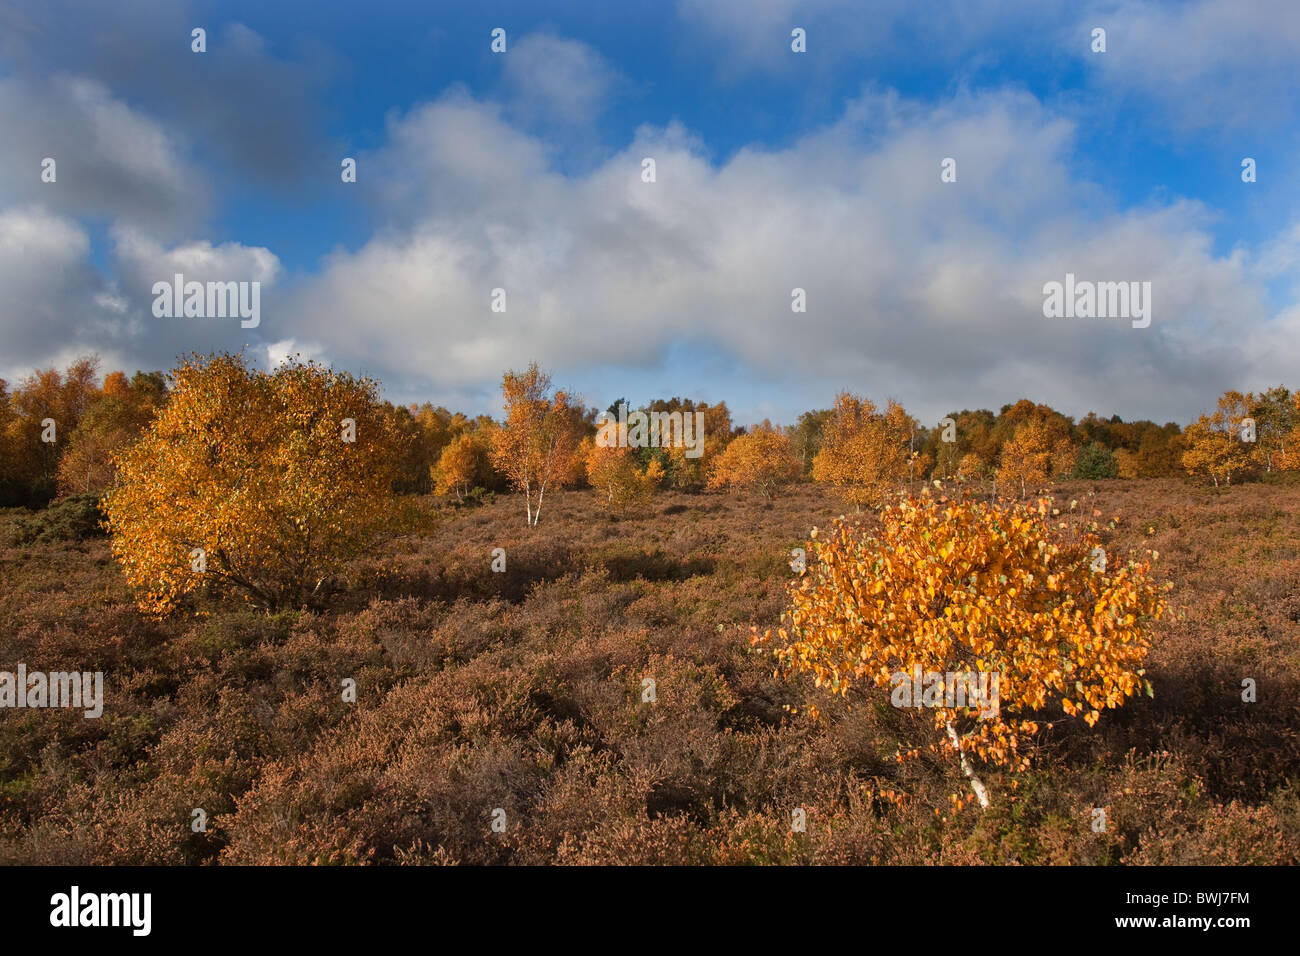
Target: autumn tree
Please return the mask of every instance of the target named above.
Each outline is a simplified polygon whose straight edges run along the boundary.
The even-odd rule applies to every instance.
[[[490,457],[492,445],[491,435],[478,431],[465,431],[444,447],[436,465],[431,467],[431,476],[434,486],[434,493],[441,496],[454,494],[459,502],[474,488],[481,485],[490,467]]]
[[[1258,455],[1268,472],[1286,467],[1291,436],[1300,426],[1300,416],[1297,412],[1297,400],[1300,396],[1293,396],[1289,389],[1279,385],[1267,390],[1259,396],[1247,395],[1250,416],[1255,422]]]
[[[18,429],[15,424],[16,417],[7,383],[4,379],[0,379],[0,506],[18,505],[23,499],[23,488],[18,463],[19,452],[18,445]]]
[[[1126,479],[1131,479],[1139,477],[1139,459],[1138,454],[1127,449],[1121,448],[1113,452],[1113,456],[1115,468],[1115,477]]]
[[[1176,423],[1167,423],[1162,427],[1150,422],[1142,422],[1133,460],[1133,477],[1164,477],[1179,473],[1184,445],[1184,437]]]
[[[997,444],[1000,458],[1001,447],[1014,436],[1021,426],[1032,420],[1038,421],[1046,434],[1046,443],[1049,449],[1056,449],[1059,445],[1071,443],[1074,436],[1073,420],[1045,404],[1035,403],[1028,399],[1022,399],[1014,403],[1003,406],[992,428],[991,441]]]
[[[1279,456],[1279,464],[1282,469],[1295,470],[1300,469],[1300,390],[1292,395],[1292,413],[1294,425],[1285,437]]]
[[[1189,474],[1209,477],[1216,488],[1222,483],[1230,486],[1233,479],[1241,477],[1253,468],[1258,452],[1256,443],[1243,441],[1243,419],[1249,418],[1250,406],[1246,396],[1239,392],[1231,390],[1220,396],[1214,413],[1200,416],[1184,433],[1186,448],[1182,457],[1182,464]]]
[[[986,470],[985,462],[979,455],[973,452],[969,452],[962,457],[957,467],[957,478],[963,481],[979,480],[984,474]]]
[[[708,482],[709,488],[753,489],[765,498],[771,498],[778,489],[799,479],[802,472],[802,465],[788,436],[765,420],[751,431],[732,440],[716,463]]]
[[[167,398],[162,373],[139,373],[130,381],[120,370],[105,377],[101,393],[87,408],[68,437],[57,470],[59,495],[101,493],[111,485],[116,473],[113,457],[139,436]]]
[[[1049,456],[1049,478],[1056,480],[1067,478],[1073,473],[1078,458],[1079,448],[1067,438],[1058,438],[1053,442]]]
[[[627,514],[644,505],[664,478],[664,469],[658,458],[652,458],[643,468],[639,449],[602,444],[588,437],[582,444],[586,481],[596,492],[603,506],[613,514]]]
[[[754,644],[769,642],[786,673],[811,673],[817,686],[843,696],[856,684],[896,685],[899,675],[997,675],[996,707],[944,695],[922,699],[933,715],[932,749],[954,754],[981,805],[988,805],[987,789],[978,775],[977,762],[1019,770],[1029,766],[1028,739],[1038,731],[1037,716],[1057,698],[1064,713],[1094,725],[1103,709],[1117,707],[1147,685],[1142,666],[1150,646],[1149,624],[1165,611],[1160,588],[1152,581],[1150,561],[1159,555],[1106,560],[1095,527],[1054,519],[1050,503],[980,502],[968,496],[956,498],[903,495],[886,505],[877,531],[852,520],[838,519],[826,535],[814,529],[805,570],[789,585],[790,605],[777,630],[753,631]]]
[[[493,433],[492,462],[525,497],[527,522],[532,527],[538,523],[545,491],[572,482],[575,476],[574,462],[581,437],[582,408],[570,402],[569,395],[560,390],[550,395],[550,377],[533,362],[524,373],[508,371],[503,376],[505,422]]]
[[[1000,450],[1001,440],[996,429],[998,422],[992,411],[985,409],[974,410],[965,410],[949,415],[955,420],[957,443],[962,459],[968,454],[975,454],[983,464],[982,471],[994,470]]]
[[[39,370],[24,379],[8,395],[4,426],[6,432],[0,442],[5,458],[0,461],[0,485],[9,488],[9,504],[44,505],[57,494],[60,459],[82,416],[99,395],[97,356],[79,358],[62,372],[54,368]]]
[[[682,401],[676,398],[669,402],[652,402],[649,408],[650,413],[682,411],[684,425],[686,415],[700,415],[698,426],[692,424],[692,436],[697,446],[694,451],[679,443],[666,448],[667,470],[672,487],[685,491],[696,491],[706,486],[710,471],[717,463],[726,447],[734,438],[731,416],[725,401],[711,405],[701,402]]]
[[[145,611],[161,614],[171,610],[184,596],[203,588],[220,593],[235,592],[264,609],[304,603],[343,562],[366,546],[388,518],[395,467],[405,449],[377,395],[377,383],[310,363],[288,361],[267,375],[249,367],[242,356],[223,355],[185,360],[172,374],[174,385],[169,401],[140,438],[116,458],[117,482],[103,499],[114,552]]]
[[[837,395],[830,420],[825,425],[821,449],[813,460],[813,480],[835,485],[842,495],[857,508],[878,503],[908,480],[912,421],[899,403],[891,400],[882,414],[871,401],[846,392]]]
[[[1047,480],[1051,454],[1047,427],[1040,419],[1031,418],[1018,427],[1011,439],[1003,445],[997,476],[999,484],[1019,487],[1019,494],[1023,499],[1028,485],[1039,486]]]
[[[94,405],[70,437],[57,469],[59,495],[80,494],[103,491],[112,483],[115,472],[112,457],[114,453],[128,444],[138,431],[131,421],[131,410],[122,400],[108,399]]]

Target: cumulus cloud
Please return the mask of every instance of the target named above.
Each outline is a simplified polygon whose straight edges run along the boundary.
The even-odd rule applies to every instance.
[[[407,217],[354,252],[338,252],[286,302],[287,325],[345,364],[361,361],[398,389],[475,388],[533,357],[579,381],[585,369],[655,365],[683,341],[725,356],[749,379],[854,387],[875,395],[894,394],[926,415],[1031,395],[1079,413],[1098,406],[1176,419],[1208,390],[1241,382],[1259,357],[1240,334],[1242,322],[1267,326],[1270,313],[1244,253],[1216,257],[1208,230],[1211,212],[1190,201],[1122,211],[1070,171],[1074,128],[1025,93],[984,94],[925,105],[870,91],[849,105],[838,122],[778,151],[746,149],[717,166],[681,127],[643,128],[629,146],[586,175],[565,177],[549,169],[542,143],[508,125],[496,109],[458,94],[395,118],[382,168],[405,171]],[[1068,273],[1098,281],[1151,281],[1155,311],[1151,329],[1133,329],[1126,320],[1048,320],[1042,315],[1043,285]],[[947,155],[958,159],[958,183],[940,183],[938,162]],[[689,369],[670,370],[664,390],[690,388]],[[808,313],[791,313],[791,289],[807,290]],[[657,183],[641,182],[641,159],[656,158]],[[507,313],[490,311],[492,289],[506,289]],[[1294,358],[1295,346],[1278,336],[1273,352]]]
[[[38,206],[0,210],[0,290],[0,333],[4,337],[0,356],[0,377],[12,381],[27,375],[35,365],[68,360],[84,352],[99,351],[104,354],[117,354],[112,333],[104,324],[114,318],[116,306],[110,288],[87,260],[91,240],[77,222]]]
[[[0,181],[0,206],[37,202],[61,213],[82,217],[108,217],[130,221],[164,232],[199,219],[208,206],[209,193],[204,176],[184,158],[182,146],[156,122],[113,96],[101,82],[78,76],[61,76],[35,86],[17,79],[0,80],[0,126],[7,132],[0,140],[0,165],[10,172]],[[41,181],[42,163],[46,157],[55,160],[56,181],[52,183]]]
[[[183,130],[193,149],[237,175],[247,175],[282,192],[307,188],[314,170],[337,165],[339,153],[324,134],[327,85],[341,72],[341,64],[323,47],[304,36],[292,59],[274,55],[257,32],[241,22],[220,22],[212,12],[172,0],[127,0],[112,4],[87,4],[76,0],[0,3],[0,55],[7,73],[38,89],[62,75],[90,76],[172,130]],[[207,54],[192,53],[190,29],[207,25]]]
[[[215,245],[205,240],[193,240],[166,246],[142,231],[121,227],[113,231],[112,261],[121,295],[131,304],[129,317],[120,323],[138,353],[152,367],[171,367],[176,357],[189,352],[238,351],[250,344],[260,355],[264,350],[264,340],[280,335],[281,317],[276,307],[275,284],[282,270],[278,259],[269,249],[232,242]],[[243,329],[238,318],[155,317],[152,311],[154,283],[173,281],[175,274],[183,274],[185,282],[257,282],[261,284],[261,324],[255,329]]]
[[[0,376],[8,378],[87,352],[99,352],[107,367],[169,369],[177,357],[189,352],[238,351],[248,343],[261,355],[264,337],[276,336],[275,282],[280,272],[279,260],[267,249],[232,243],[216,245],[201,240],[165,245],[139,229],[121,226],[114,229],[109,277],[90,263],[90,237],[77,222],[37,207],[0,211],[0,287],[6,291],[0,302],[0,324],[5,346]],[[262,326],[255,330],[242,329],[238,319],[158,318],[152,314],[153,283],[170,280],[180,272],[189,281],[257,281],[263,283]]]

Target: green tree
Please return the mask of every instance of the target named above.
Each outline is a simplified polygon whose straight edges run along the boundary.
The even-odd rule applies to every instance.
[[[821,409],[804,412],[799,416],[796,424],[790,431],[790,438],[794,451],[801,463],[802,473],[806,476],[811,475],[814,458],[821,449],[825,428],[833,413],[831,409]]]
[[[1098,441],[1094,441],[1082,449],[1077,457],[1073,471],[1074,478],[1091,480],[1116,478],[1118,473],[1118,465],[1114,453]]]

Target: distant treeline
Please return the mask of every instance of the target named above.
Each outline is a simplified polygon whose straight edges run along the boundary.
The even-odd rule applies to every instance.
[[[987,409],[953,411],[945,420],[927,427],[891,401],[886,411],[844,392],[833,408],[804,412],[792,426],[735,427],[725,401],[712,405],[681,398],[659,399],[639,407],[643,411],[704,413],[704,454],[698,461],[652,447],[639,449],[642,472],[652,464],[663,485],[687,491],[705,488],[730,442],[744,434],[782,433],[805,478],[820,479],[814,467],[829,427],[843,431],[848,421],[888,423],[879,433],[906,462],[906,478],[1018,479],[1103,478],[1147,478],[1189,473],[1227,484],[1255,472],[1300,468],[1300,416],[1295,395],[1281,385],[1258,394],[1230,392],[1220,397],[1215,414],[1204,416],[1184,430],[1174,422],[1131,421],[1091,413],[1077,421],[1045,405],[1023,399],[994,412]],[[99,359],[87,356],[63,370],[38,370],[13,387],[0,378],[0,506],[40,507],[60,496],[103,492],[115,479],[114,455],[135,440],[169,399],[169,377],[160,371],[100,375]],[[507,490],[511,479],[494,466],[492,432],[502,424],[486,414],[473,417],[429,404],[402,406],[383,401],[382,410],[404,439],[394,490],[400,493],[468,494]],[[575,407],[573,426],[585,439],[595,436],[601,409]],[[576,462],[573,484],[586,482],[586,470]],[[1027,457],[1041,457],[1041,467],[1019,465]],[[616,414],[621,398],[604,410]],[[823,471],[829,473],[830,456],[823,456]]]

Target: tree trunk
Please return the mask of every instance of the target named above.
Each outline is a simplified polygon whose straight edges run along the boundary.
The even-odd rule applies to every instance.
[[[545,485],[543,484],[539,489],[539,495],[536,509],[533,516],[533,526],[537,526],[540,516],[540,511],[544,494]]]
[[[960,740],[950,720],[946,725],[948,736],[958,753],[961,769],[970,782],[971,787],[983,809],[987,809],[990,804],[987,789],[974,770],[961,748]]]

